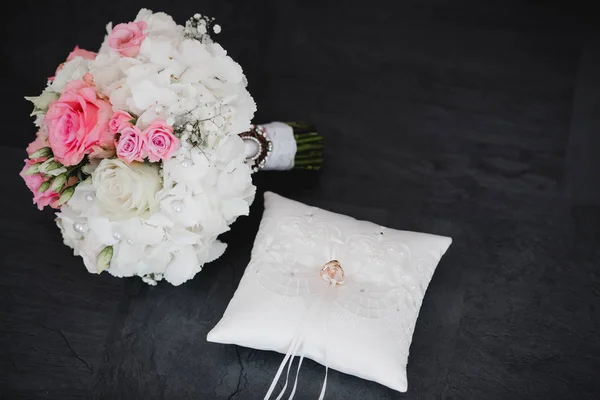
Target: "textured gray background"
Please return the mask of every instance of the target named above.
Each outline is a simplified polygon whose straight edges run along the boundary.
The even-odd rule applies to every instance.
[[[224,239],[230,244],[227,254],[185,285],[148,287],[139,280],[90,275],[62,242],[51,211],[40,213],[31,204],[31,196],[17,174],[34,131],[23,95],[36,94],[75,44],[94,50],[102,39],[106,22],[132,19],[141,6],[167,11],[181,22],[197,11],[217,17],[224,28],[220,40],[244,68],[260,110],[255,121],[310,119],[327,138],[327,165],[321,174],[265,173],[255,176],[259,191],[270,190],[300,201],[391,227],[451,236],[455,240],[439,266],[426,295],[416,329],[408,367],[409,391],[403,395],[371,382],[330,371],[327,399],[441,399],[445,400],[546,399],[596,399],[600,397],[599,259],[597,162],[599,122],[598,53],[594,53],[592,13],[577,7],[577,3],[505,1],[481,6],[478,2],[424,1],[395,2],[213,1],[181,2],[131,1],[123,3],[98,1],[17,2],[2,26],[3,118],[0,153],[3,157],[0,204],[0,399],[261,399],[281,360],[281,355],[205,342],[206,335],[221,316],[242,275],[261,216],[262,196],[258,195],[250,217],[240,219]],[[325,368],[309,361],[303,365],[298,399],[317,398]]]

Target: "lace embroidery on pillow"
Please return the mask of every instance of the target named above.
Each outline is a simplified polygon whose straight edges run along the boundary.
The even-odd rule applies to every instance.
[[[286,217],[276,220],[268,215],[263,218],[253,249],[251,268],[259,284],[275,294],[288,297],[309,297],[322,290],[324,282],[319,278],[318,272],[324,263],[332,259],[340,260],[346,274],[345,284],[336,288],[335,301],[338,307],[331,310],[330,318],[343,320],[351,326],[360,318],[370,319],[372,323],[381,323],[390,329],[399,330],[404,336],[411,337],[415,325],[404,319],[409,310],[411,314],[418,312],[426,289],[419,282],[428,282],[436,263],[433,258],[414,258],[408,246],[395,240],[388,240],[385,228],[374,227],[371,233],[355,233],[344,237],[339,227],[319,218],[318,208],[298,217]]]
[[[252,256],[252,260],[257,262],[264,269],[256,274],[260,284],[269,290],[280,295],[293,297],[311,295],[316,293],[322,286],[322,282],[318,277],[319,263],[324,264],[321,260],[327,258],[329,249],[322,244],[340,242],[341,233],[338,228],[329,224],[315,220],[310,214],[302,218],[294,217],[288,217],[281,219],[273,229],[273,220],[268,217],[263,218],[255,243]],[[274,232],[274,234],[269,234],[265,232]],[[315,264],[318,268],[315,273]]]

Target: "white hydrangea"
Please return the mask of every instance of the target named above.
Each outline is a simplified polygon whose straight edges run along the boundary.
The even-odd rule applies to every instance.
[[[184,27],[176,23],[171,16],[163,12],[154,13],[150,10],[146,9],[141,9],[136,17],[135,21],[145,21],[148,25],[148,31],[153,37],[158,36],[170,37],[175,40],[183,37]]]
[[[217,239],[240,215],[247,215],[255,194],[255,188],[252,184],[250,167],[244,162],[243,141],[236,135],[222,137],[212,148],[201,149],[187,144],[181,147],[173,158],[163,163],[163,189],[156,194],[159,210],[146,219],[137,216],[132,218],[112,220],[101,200],[96,196],[96,188],[91,184],[82,183],[78,185],[73,196],[57,215],[57,222],[62,231],[65,244],[73,248],[76,255],[82,255],[89,271],[96,274],[96,256],[105,246],[113,246],[114,254],[108,272],[117,277],[134,276],[160,275],[176,286],[190,279],[201,270],[202,265],[219,257],[227,247]]]
[[[70,81],[81,79],[90,69],[89,67],[90,61],[81,57],[76,57],[71,60],[64,63],[62,67],[56,74],[53,80],[48,85],[47,90],[54,92],[61,93]]]
[[[204,43],[184,37],[184,28],[176,24],[169,15],[142,9],[135,21],[146,21],[148,35],[135,58],[121,57],[109,48],[106,38],[96,58],[84,66],[93,76],[97,89],[109,98],[115,110],[120,109],[138,115],[137,124],[142,130],[158,117],[172,125],[181,126],[190,121],[197,123],[201,130],[202,146],[192,145],[182,138],[181,146],[172,158],[163,162],[161,189],[155,193],[157,208],[150,216],[136,215],[124,219],[112,218],[96,192],[99,185],[108,186],[106,182],[97,182],[103,175],[103,168],[90,168],[91,181],[78,184],[72,197],[61,209],[56,218],[65,242],[82,256],[89,272],[97,273],[98,254],[108,246],[112,246],[113,253],[108,272],[117,277],[140,276],[150,285],[163,278],[175,286],[192,278],[205,264],[221,256],[227,247],[217,239],[240,215],[247,215],[255,194],[250,168],[245,162],[243,141],[237,134],[247,130],[257,107],[246,88],[247,82],[240,66],[228,56],[223,48],[215,43]],[[84,69],[81,59],[64,73],[79,74]],[[113,29],[109,23],[108,34]],[[111,204],[111,210],[119,205]]]
[[[184,38],[184,27],[176,24],[171,17],[163,13],[156,13],[143,9],[139,13],[135,21],[146,21],[148,25],[148,35],[143,42],[138,55],[134,58],[122,58],[107,46],[108,36],[101,48],[96,59],[90,62],[90,69],[97,87],[109,98],[115,109],[124,109],[129,110],[139,116],[139,125],[143,128],[156,118],[170,119],[191,112],[198,119],[216,118],[205,124],[207,130],[214,130],[216,124],[218,130],[225,134],[242,132],[248,129],[250,121],[257,107],[246,88],[247,83],[241,68],[217,42],[202,43],[197,40]],[[107,29],[109,34],[113,27],[109,24]]]

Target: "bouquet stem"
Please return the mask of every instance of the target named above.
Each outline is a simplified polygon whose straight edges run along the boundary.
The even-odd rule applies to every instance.
[[[286,122],[293,130],[297,148],[296,154],[294,160],[294,165],[293,169],[320,170],[323,162],[324,137],[317,132],[315,126],[309,123],[293,122]]]

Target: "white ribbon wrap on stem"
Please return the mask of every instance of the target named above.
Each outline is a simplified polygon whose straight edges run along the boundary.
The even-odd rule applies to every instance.
[[[297,145],[294,136],[293,128],[286,124],[281,122],[274,122],[262,125],[266,129],[268,139],[272,142],[273,148],[268,158],[265,163],[263,170],[291,170],[294,166],[294,161],[297,149]]]

